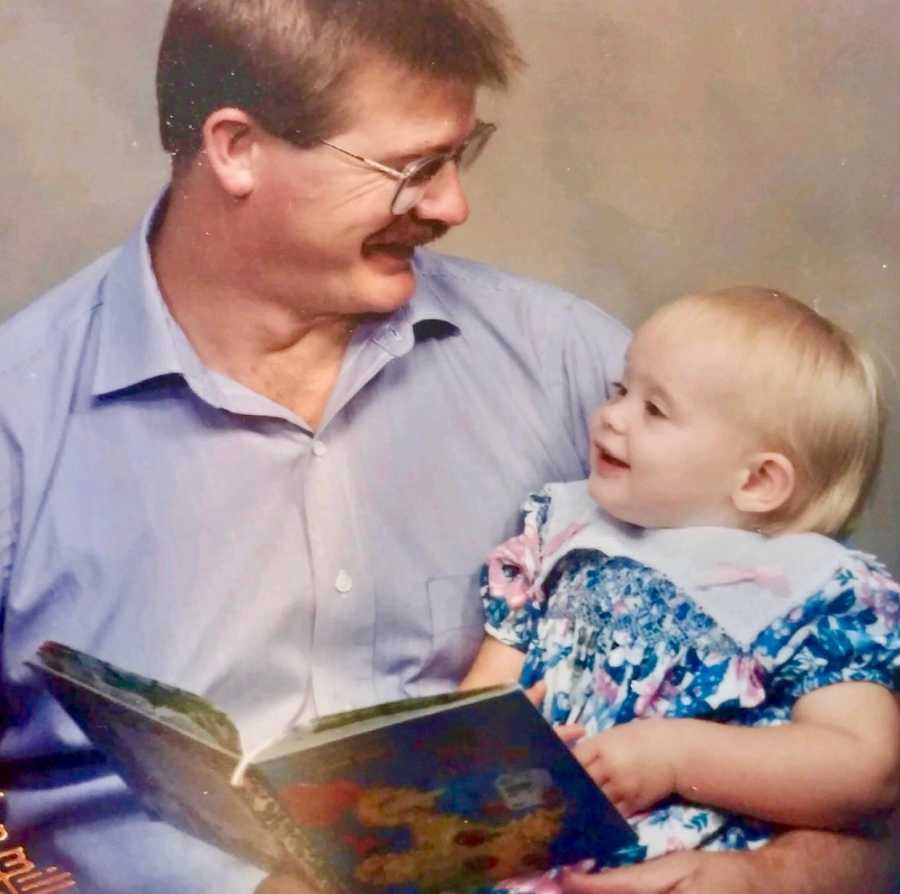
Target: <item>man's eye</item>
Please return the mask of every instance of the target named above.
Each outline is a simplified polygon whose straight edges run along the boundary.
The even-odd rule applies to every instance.
[[[658,405],[651,401],[645,401],[645,408],[648,415],[661,418],[666,418],[666,414]]]
[[[448,159],[445,155],[436,155],[417,160],[406,168],[407,183],[413,185],[420,185],[426,183],[435,177],[439,172]]]

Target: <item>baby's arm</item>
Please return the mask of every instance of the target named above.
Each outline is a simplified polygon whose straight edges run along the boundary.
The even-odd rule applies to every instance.
[[[677,791],[684,797],[790,826],[845,828],[874,813],[891,811],[900,797],[900,712],[890,691],[878,684],[849,682],[820,688],[798,700],[788,725],[756,729],[714,726],[701,734],[706,748],[728,755],[724,763],[699,753],[695,745],[679,749]]]
[[[797,701],[790,724],[760,728],[743,727],[693,719],[644,719],[625,724],[581,742],[574,751],[594,779],[624,813],[635,813],[673,793],[692,801],[791,826],[845,828],[874,813],[893,809],[900,800],[900,711],[890,691],[876,684],[851,682],[832,685],[814,691]]]
[[[507,683],[515,683],[518,679],[524,663],[525,654],[513,647],[505,644],[490,636],[485,637],[472,665],[460,684],[460,689],[472,689]]]

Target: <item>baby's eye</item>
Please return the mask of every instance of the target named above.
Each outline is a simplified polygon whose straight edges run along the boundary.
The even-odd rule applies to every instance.
[[[624,384],[619,381],[613,381],[610,386],[613,397],[623,397],[627,395],[628,391]]]
[[[645,401],[645,409],[648,415],[660,418],[667,418],[665,412],[657,404],[652,401]]]

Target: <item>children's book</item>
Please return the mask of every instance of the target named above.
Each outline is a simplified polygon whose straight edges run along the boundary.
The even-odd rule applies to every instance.
[[[88,737],[104,752],[147,810],[181,829],[268,870],[295,873],[319,890],[339,894],[465,894],[498,885],[502,880],[589,858],[601,864],[615,851],[635,841],[631,829],[580,766],[566,746],[517,687],[501,687],[400,701],[329,716],[293,730],[251,755],[242,755],[237,729],[225,714],[195,695],[121,669],[64,645],[47,641],[39,650],[34,668]]]

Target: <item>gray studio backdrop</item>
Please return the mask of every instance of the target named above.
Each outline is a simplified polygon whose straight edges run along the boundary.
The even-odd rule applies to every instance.
[[[508,97],[486,100],[484,114],[501,124],[496,141],[470,176],[473,216],[467,226],[445,239],[445,249],[564,285],[635,325],[658,304],[687,290],[743,282],[777,286],[810,301],[869,341],[889,368],[900,335],[900,192],[900,8],[892,0],[500,0],[531,63]],[[167,3],[163,0],[0,0],[0,192],[0,317],[8,314],[127,235],[166,180],[167,161],[158,148],[152,83],[156,48]],[[887,371],[891,421],[884,468],[873,504],[858,529],[856,541],[900,572],[900,542],[895,531],[900,490],[898,379]]]

